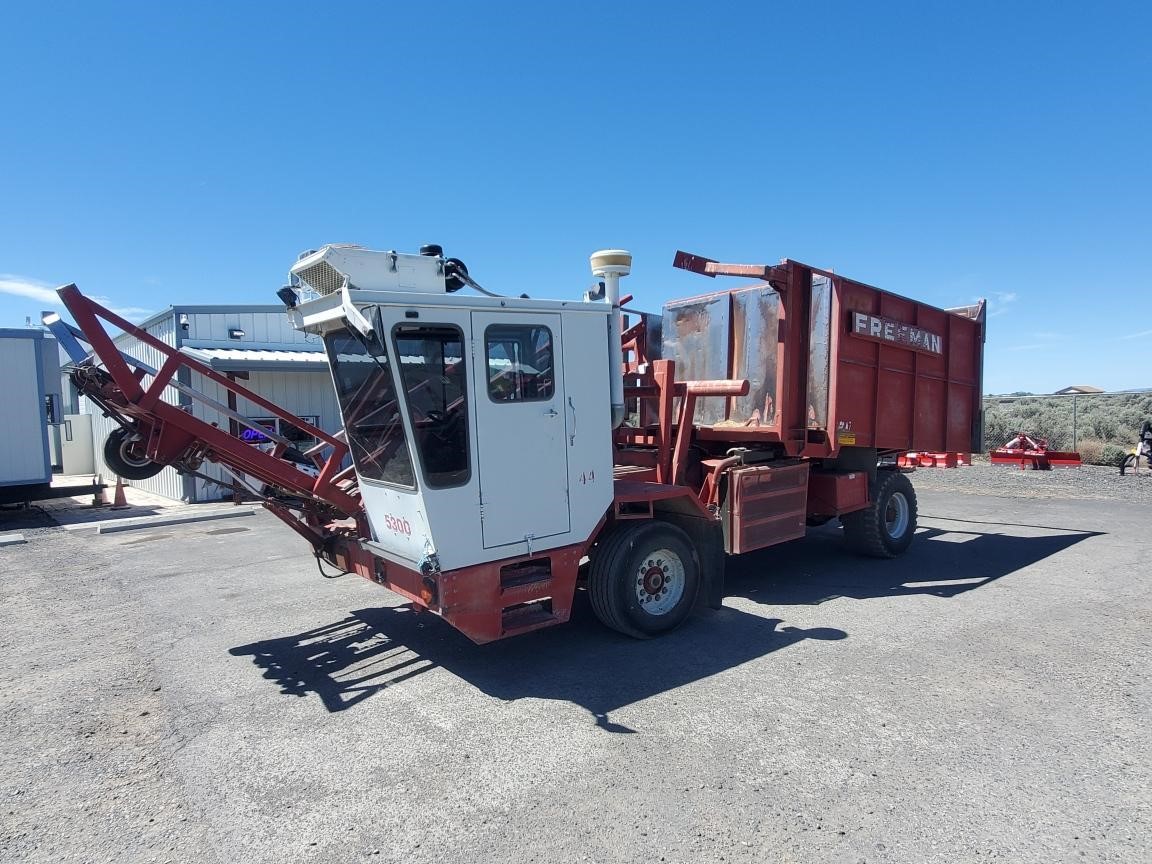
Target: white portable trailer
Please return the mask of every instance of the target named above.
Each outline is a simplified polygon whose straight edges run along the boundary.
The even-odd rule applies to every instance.
[[[49,420],[56,421],[48,413],[60,411],[58,361],[55,341],[38,329],[0,329],[0,365],[5,377],[4,398],[0,400],[0,427],[4,432],[4,443],[0,450],[0,503],[19,503],[35,500],[43,494],[51,483],[52,471],[49,441]]]

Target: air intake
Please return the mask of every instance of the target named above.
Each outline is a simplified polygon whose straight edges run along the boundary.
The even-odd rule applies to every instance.
[[[311,254],[305,255],[292,266],[290,273],[318,295],[325,296],[338,292],[345,286],[351,290],[446,294],[445,275],[445,260],[439,256],[402,254],[397,252],[371,250],[352,245],[328,245]]]
[[[337,292],[344,285],[345,277],[326,261],[319,262],[296,273],[299,280],[316,293],[322,296]]]

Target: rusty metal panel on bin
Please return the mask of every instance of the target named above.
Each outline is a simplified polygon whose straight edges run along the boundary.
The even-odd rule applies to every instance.
[[[809,476],[807,511],[811,515],[833,516],[861,509],[868,504],[868,473],[863,471],[854,472],[814,472]]]
[[[729,421],[752,427],[776,425],[777,421],[777,377],[780,301],[779,294],[767,284],[732,291],[731,327],[733,368],[730,378],[738,380],[746,378],[749,382],[749,392],[746,396],[733,398]]]
[[[633,325],[643,322],[644,326],[642,350],[647,361],[662,359],[661,349],[662,314],[642,311],[630,310],[623,313],[622,329],[626,330]]]
[[[937,451],[970,452],[980,437],[980,387],[982,367],[983,306],[950,312],[837,276],[833,278],[839,311],[833,322],[838,329],[834,365],[835,389],[832,398],[838,443],[896,451]]]
[[[804,536],[806,527],[809,462],[801,462],[782,466],[750,466],[733,469],[728,476],[728,487],[723,506],[726,551],[732,554],[744,553]]]
[[[725,292],[706,296],[670,302],[663,308],[661,357],[675,361],[677,381],[728,379],[729,351],[730,305],[729,293]],[[726,419],[726,397],[708,397],[698,399],[694,419],[696,425],[711,425]]]
[[[831,343],[832,278],[814,273],[811,280],[809,319],[809,351],[807,388],[808,410],[808,428],[828,429]]]

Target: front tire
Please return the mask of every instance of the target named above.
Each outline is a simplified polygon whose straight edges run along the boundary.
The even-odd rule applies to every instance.
[[[905,474],[892,470],[881,470],[870,488],[871,502],[867,508],[841,516],[848,547],[856,553],[877,558],[894,558],[904,553],[911,543],[917,527],[917,502],[914,488]]]
[[[166,466],[149,460],[143,453],[142,442],[133,439],[134,431],[118,427],[110,433],[104,445],[103,453],[105,464],[118,476],[126,480],[143,480],[156,476]]]
[[[1120,475],[1125,475],[1127,471],[1132,470],[1134,473],[1137,466],[1138,457],[1134,454],[1128,454],[1120,465]]]
[[[595,615],[605,626],[636,638],[646,638],[670,631],[681,624],[689,614],[695,602],[700,580],[699,564],[690,540],[682,530],[670,524],[654,521],[621,522],[599,542],[591,559],[589,575],[589,595]]]

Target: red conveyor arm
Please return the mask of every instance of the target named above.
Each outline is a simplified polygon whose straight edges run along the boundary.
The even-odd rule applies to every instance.
[[[148,459],[184,470],[194,470],[190,465],[200,459],[216,462],[319,505],[326,505],[345,516],[355,516],[363,510],[360,499],[340,469],[349,449],[345,440],[327,433],[195,359],[166,344],[80,293],[74,284],[57,291],[106,374],[81,376],[82,392],[122,422],[133,422],[145,441]],[[315,478],[278,457],[288,443],[272,434],[279,442],[273,454],[266,453],[212,423],[197,418],[183,406],[170,404],[161,398],[169,386],[212,407],[247,427],[265,429],[176,379],[181,368],[192,370],[276,417],[309,434],[331,450],[326,458],[313,457],[320,473]],[[158,371],[123,355],[103,327],[100,318],[159,352],[166,359]]]

